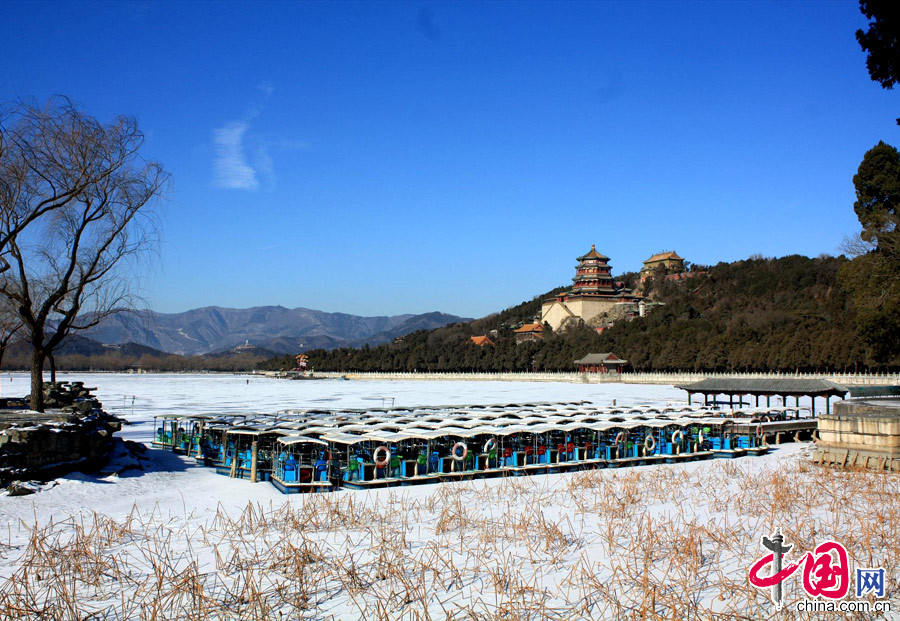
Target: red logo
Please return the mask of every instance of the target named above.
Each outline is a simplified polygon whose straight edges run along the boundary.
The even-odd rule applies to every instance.
[[[771,539],[763,536],[760,543],[771,552],[756,561],[749,569],[749,582],[757,588],[773,588],[772,598],[778,608],[783,607],[781,583],[796,572],[803,565],[803,588],[810,597],[818,596],[834,600],[843,598],[847,595],[850,585],[850,575],[847,550],[843,545],[834,541],[827,541],[816,546],[815,550],[807,552],[796,561],[781,567],[784,556],[792,549],[792,545],[783,546],[783,536],[778,531]],[[767,575],[760,575],[766,566],[772,566]]]

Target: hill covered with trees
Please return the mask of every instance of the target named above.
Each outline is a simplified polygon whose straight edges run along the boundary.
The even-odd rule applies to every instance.
[[[665,305],[655,307],[646,317],[617,323],[601,334],[584,326],[557,333],[545,331],[544,340],[516,344],[513,329],[540,316],[540,301],[562,290],[557,289],[524,303],[470,323],[458,323],[434,330],[415,332],[384,346],[309,351],[310,367],[320,371],[527,371],[574,370],[573,361],[590,352],[612,352],[629,361],[633,370],[764,371],[807,371],[883,369],[900,367],[898,353],[884,355],[856,338],[856,313],[851,298],[838,283],[837,273],[848,261],[843,257],[810,258],[794,255],[776,259],[756,257],[733,263],[721,263],[683,280],[660,278],[647,282],[644,294]],[[471,336],[489,334],[496,345],[480,347],[472,343]],[[266,368],[288,368],[293,361],[287,358],[268,361]]]

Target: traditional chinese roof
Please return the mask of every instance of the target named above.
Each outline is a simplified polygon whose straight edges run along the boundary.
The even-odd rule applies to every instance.
[[[839,384],[824,379],[767,379],[718,378],[714,379],[706,379],[690,384],[676,387],[692,393],[715,394],[803,395],[812,396],[819,396],[834,395],[843,397],[849,392],[847,388]]]
[[[485,335],[479,336],[472,336],[471,340],[474,344],[479,346],[490,345],[494,345],[494,343],[489,337]]]
[[[542,324],[538,323],[532,323],[528,324],[525,324],[521,327],[513,331],[516,333],[524,333],[539,332],[543,332],[543,328]]]
[[[575,364],[588,365],[606,364],[617,365],[626,364],[627,361],[620,359],[612,353],[589,353],[584,357],[575,361]]]
[[[586,259],[597,259],[609,261],[609,257],[606,256],[596,251],[594,243],[592,244],[591,249],[588,253],[584,255],[577,258],[577,260],[582,261]]]
[[[672,251],[670,252],[666,252],[655,254],[648,259],[643,263],[649,263],[666,260],[684,260],[682,257],[678,256],[676,252]]]

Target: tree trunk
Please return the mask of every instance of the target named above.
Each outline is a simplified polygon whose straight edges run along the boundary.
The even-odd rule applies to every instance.
[[[49,360],[50,366],[50,374],[51,372],[50,379],[51,383],[56,383],[56,371],[55,358],[53,353],[49,353],[47,356]]]
[[[32,353],[30,407],[33,411],[44,412],[43,387],[43,367],[45,359],[45,355],[42,350],[35,348]]]

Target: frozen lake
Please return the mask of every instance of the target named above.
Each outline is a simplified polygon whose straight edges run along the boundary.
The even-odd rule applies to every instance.
[[[647,611],[647,618],[713,618],[772,618],[769,593],[747,585],[748,564],[763,553],[759,538],[778,526],[788,540],[805,550],[827,537],[845,544],[854,565],[885,568],[892,580],[899,570],[896,531],[900,518],[896,501],[900,479],[895,473],[856,473],[811,467],[808,443],[788,443],[759,458],[702,461],[327,494],[282,495],[271,485],[221,476],[187,458],[157,449],[148,450],[143,469],[93,475],[74,473],[45,485],[40,494],[0,498],[0,598],[0,618],[143,618],[140,611],[151,611],[157,618],[410,619],[623,619]],[[658,405],[687,399],[683,390],[659,385],[436,381],[292,381],[233,375],[146,375],[78,373],[58,376],[93,388],[107,410],[132,421],[120,435],[149,444],[154,413],[274,412],[291,408],[381,408],[383,396],[399,407],[587,400],[599,405]],[[26,374],[4,374],[0,380],[2,396],[24,395],[30,389]],[[796,578],[784,592],[789,608],[805,597]],[[892,582],[885,595],[896,604],[896,588]],[[896,607],[883,618],[897,619]]]
[[[83,381],[87,387],[97,387],[95,393],[108,412],[124,417],[134,424],[122,428],[121,437],[147,443],[152,440],[152,420],[154,415],[165,413],[218,413],[273,412],[290,408],[381,408],[384,396],[396,406],[481,404],[587,400],[600,405],[610,405],[614,399],[621,405],[657,405],[672,401],[686,401],[686,392],[670,386],[623,384],[584,384],[541,382],[396,381],[332,380],[289,381],[253,376],[218,374],[148,374],[62,373],[56,378],[60,381]],[[0,391],[3,396],[23,396],[30,391],[29,376],[23,373],[3,374]]]

